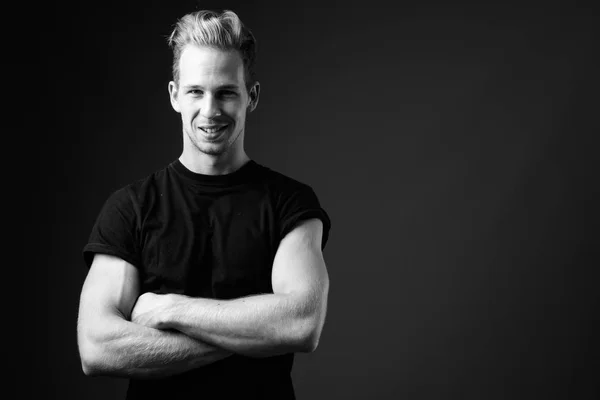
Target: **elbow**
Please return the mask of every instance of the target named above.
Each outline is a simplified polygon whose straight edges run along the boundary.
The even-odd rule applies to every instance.
[[[81,355],[81,365],[83,373],[88,377],[111,376],[115,377],[120,375],[120,371],[117,366],[112,364],[108,362],[107,358],[103,356],[99,352],[94,354]]]
[[[82,339],[79,343],[79,351],[82,370],[85,375],[91,377],[110,375],[111,371],[111,367],[107,361],[106,352],[102,345],[94,342],[88,339]]]
[[[300,352],[305,353],[311,353],[315,351],[317,349],[319,341],[320,335],[316,332],[305,336],[306,337],[301,341],[300,346]]]
[[[93,377],[98,376],[100,375],[99,370],[95,365],[88,360],[81,359],[81,363],[83,374],[89,377]]]
[[[291,324],[294,331],[292,335],[294,337],[296,352],[307,353],[312,353],[317,349],[325,321],[326,309],[324,305],[323,307],[314,308],[310,312],[306,312],[302,315],[298,316],[295,324]]]
[[[307,321],[305,320],[301,325],[303,326],[297,332],[295,339],[296,339],[296,346],[297,352],[306,353],[312,353],[317,349],[319,342],[323,325],[321,321],[318,320],[318,318],[312,318]]]
[[[93,377],[101,375],[101,367],[97,355],[97,351],[91,343],[80,343],[79,348],[80,358],[82,370],[86,376]]]
[[[314,352],[318,347],[323,327],[325,322],[326,310],[326,295],[323,301],[319,302],[309,301],[302,297],[299,303],[305,305],[300,307],[288,324],[286,324],[287,328],[287,335],[288,342],[293,352],[308,353]]]

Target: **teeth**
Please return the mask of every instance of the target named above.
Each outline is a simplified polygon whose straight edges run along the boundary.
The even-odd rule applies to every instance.
[[[223,129],[226,126],[219,126],[221,127],[211,128],[199,128],[202,130],[207,133],[215,133]]]

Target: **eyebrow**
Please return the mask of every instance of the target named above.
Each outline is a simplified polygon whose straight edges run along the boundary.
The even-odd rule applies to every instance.
[[[239,89],[239,86],[234,84],[226,84],[217,87],[217,90],[238,89]],[[200,85],[195,85],[191,84],[193,85],[184,85],[183,88],[184,90],[197,89],[205,89]]]

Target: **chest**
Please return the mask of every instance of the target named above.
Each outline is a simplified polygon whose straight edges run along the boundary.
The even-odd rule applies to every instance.
[[[140,237],[143,263],[143,284],[146,291],[173,292],[196,296],[219,298],[231,298],[271,291],[271,269],[278,243],[277,233],[277,222],[274,216],[273,207],[267,195],[259,190],[215,194],[179,193],[161,193],[154,204],[145,211]]]

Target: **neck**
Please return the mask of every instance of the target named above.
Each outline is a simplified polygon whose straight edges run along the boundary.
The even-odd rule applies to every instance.
[[[191,171],[199,174],[208,175],[222,175],[234,172],[240,168],[250,160],[245,151],[233,152],[227,152],[221,155],[210,155],[196,151],[192,154],[184,149],[184,150],[179,159],[182,164]]]

